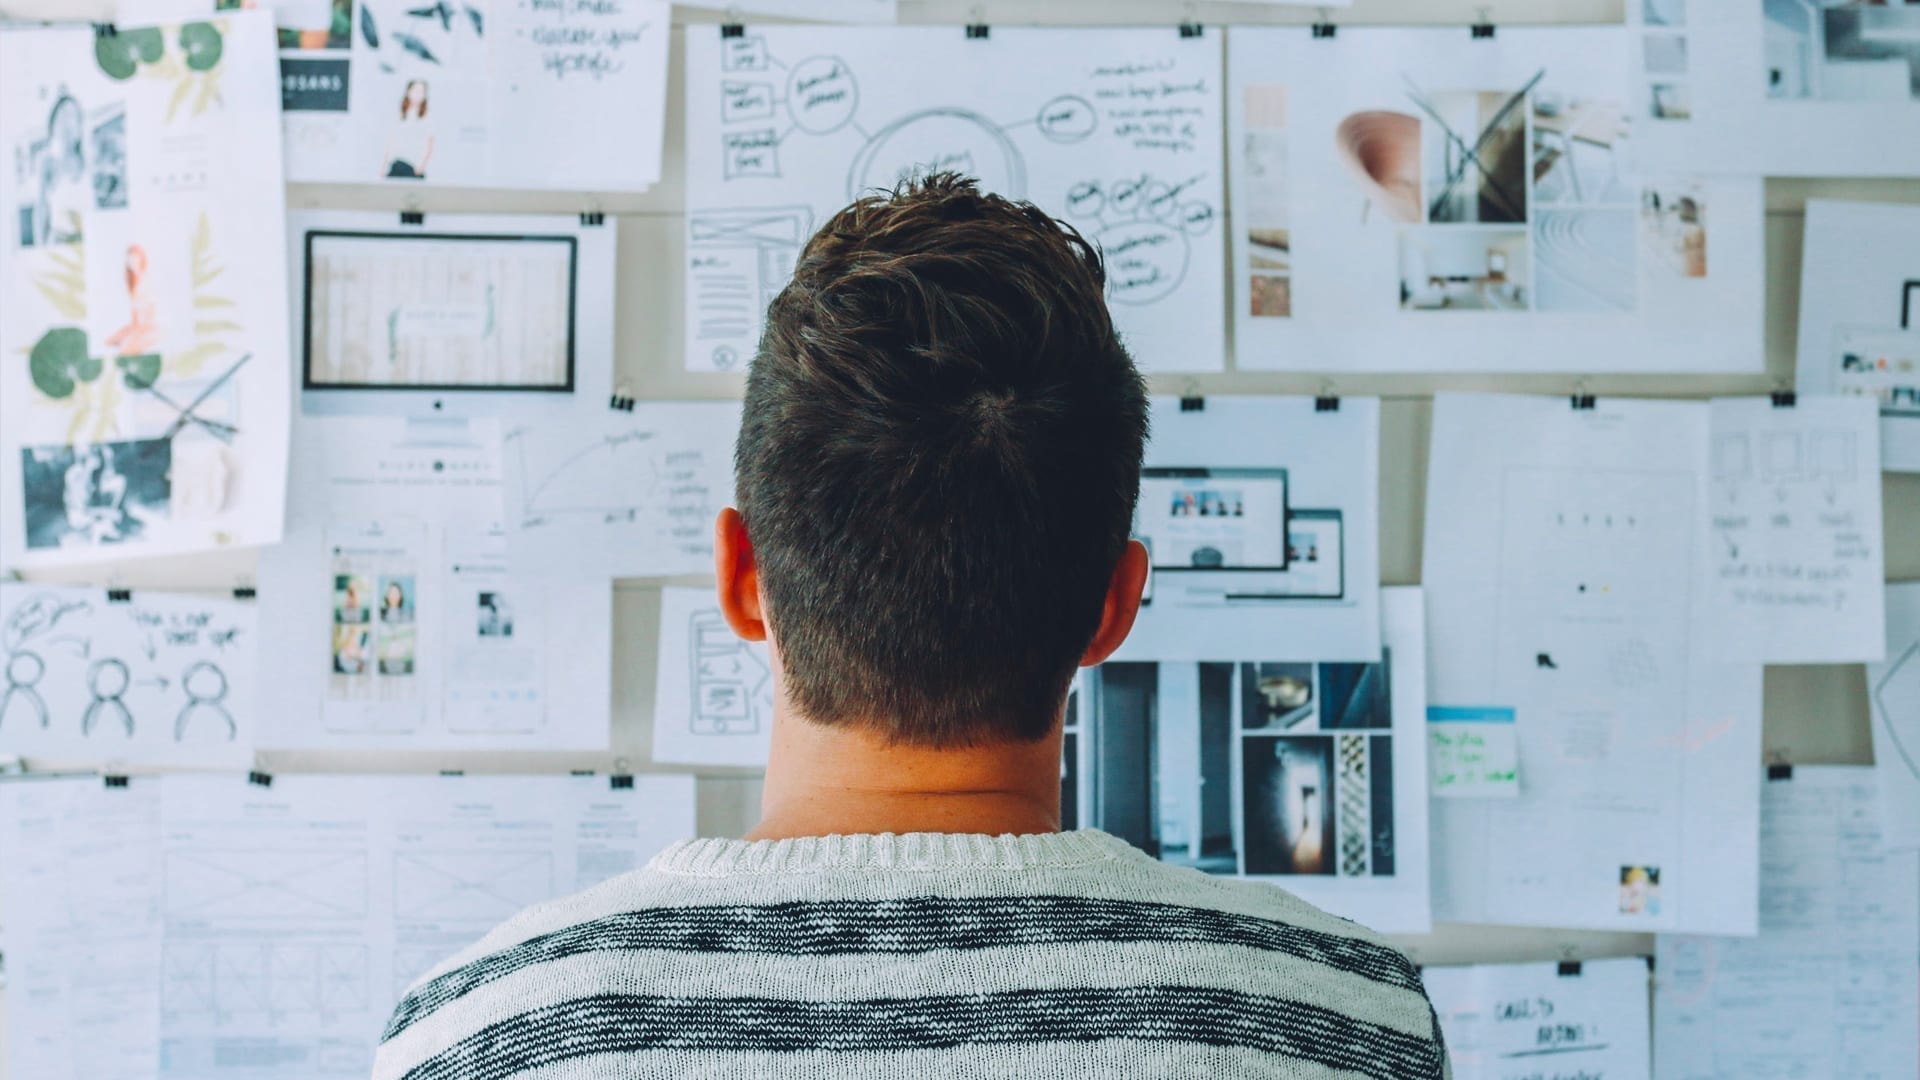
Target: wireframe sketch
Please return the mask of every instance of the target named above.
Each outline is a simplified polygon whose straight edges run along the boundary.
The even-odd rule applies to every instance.
[[[740,368],[746,359],[741,342],[755,334],[760,317],[790,277],[799,252],[813,228],[812,210],[804,206],[688,212],[689,264],[687,288],[700,317],[687,331],[692,341],[716,341],[707,356],[712,369],[724,371]]]
[[[689,728],[695,735],[737,735],[758,733],[772,722],[772,675],[763,657],[732,632],[718,610],[703,610],[693,614],[688,627],[692,709]]]
[[[364,918],[369,906],[367,852],[359,850],[178,849],[166,851],[163,873],[166,917],[170,920],[264,920],[291,919],[352,921]]]
[[[544,850],[409,851],[396,852],[394,866],[395,895],[394,912],[395,919],[436,921],[471,920],[491,925],[556,894],[552,851]]]
[[[175,741],[184,741],[190,728],[199,723],[218,723],[223,725],[228,741],[238,739],[238,726],[225,702],[229,687],[226,675],[217,664],[202,660],[194,663],[181,676],[181,686],[188,699],[175,718],[174,733]]]
[[[167,943],[162,954],[163,1003],[168,1014],[192,1015],[219,1014],[226,1017],[262,1014],[281,1016],[329,1015],[369,1008],[371,982],[368,947],[360,944],[293,944],[183,941]]]
[[[81,718],[81,732],[83,736],[92,734],[95,728],[103,724],[124,728],[127,737],[132,738],[135,733],[134,718],[123,699],[131,684],[131,674],[126,663],[116,657],[105,657],[93,662],[87,670],[87,687],[92,699]]]
[[[1836,101],[1920,101],[1920,5],[1855,0],[1755,0],[1764,10],[1764,51],[1767,94],[1773,98]]]
[[[1920,640],[1915,640],[1896,656],[1890,656],[1884,673],[1873,684],[1871,691],[1876,718],[1894,752],[1890,760],[1876,760],[1879,767],[1899,769],[1908,775],[1911,783],[1920,783],[1920,708],[1912,707],[1920,702]]]

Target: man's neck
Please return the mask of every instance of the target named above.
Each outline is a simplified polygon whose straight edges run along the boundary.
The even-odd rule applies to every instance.
[[[1060,727],[1037,741],[942,749],[893,744],[853,726],[824,726],[784,714],[776,718],[759,824],[746,839],[783,839],[840,834],[931,832],[946,833],[1027,834],[1059,831]]]

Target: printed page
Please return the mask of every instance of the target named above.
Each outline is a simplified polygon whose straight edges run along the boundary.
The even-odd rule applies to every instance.
[[[277,22],[288,181],[642,193],[660,178],[671,4],[649,0],[529,3],[519,0],[273,0]],[[170,10],[236,7],[242,0],[166,0]],[[123,17],[139,16],[153,0],[118,0]]]
[[[1474,38],[1463,27],[1400,29],[1346,26],[1331,38],[1314,38],[1308,28],[1236,28],[1229,36],[1228,141],[1232,171],[1236,365],[1241,368],[1328,371],[1758,372],[1762,366],[1762,186],[1758,178],[1691,175],[1686,161],[1661,166],[1642,153],[1627,99],[1631,37],[1623,27],[1501,27],[1494,37]]]
[[[805,240],[851,200],[931,170],[950,169],[976,177],[990,191],[1030,201],[1072,224],[1105,252],[1109,299],[1118,329],[1143,370],[1216,371],[1224,367],[1222,208],[1221,51],[1217,29],[1188,39],[1165,27],[1130,29],[994,27],[987,38],[970,39],[957,27],[831,29],[756,25],[731,39],[708,27],[690,27],[685,36],[687,160],[686,366],[691,370],[744,370],[760,336],[762,312],[784,286]]]
[[[1435,918],[1454,921],[1614,930],[1679,930],[1750,935],[1755,929],[1757,779],[1751,767],[1760,752],[1761,666],[1710,662],[1705,652],[1709,409],[1705,403],[1600,400],[1593,409],[1575,410],[1567,399],[1443,394],[1436,403],[1429,474],[1424,577],[1429,584],[1430,700],[1436,707],[1512,708],[1519,751],[1519,796],[1497,800],[1440,799],[1434,803]]]
[[[1886,587],[1887,637],[1885,662],[1867,664],[1867,678],[1872,720],[1873,750],[1883,807],[1884,837],[1888,849],[1903,851],[1920,849],[1920,584],[1899,584]]]
[[[1766,782],[1761,807],[1763,878],[1760,937],[1744,940],[1662,934],[1658,939],[1655,991],[1656,1075],[1673,1080],[1725,1080],[1758,1076],[1907,1077],[1920,1067],[1920,854],[1889,851],[1883,846],[1874,769],[1854,766],[1797,766],[1790,777]]]
[[[1635,36],[1635,119],[1663,160],[1687,160],[1693,168],[1722,173],[1779,176],[1910,176],[1920,173],[1920,8],[1908,3],[1767,3],[1762,0],[1635,0],[1625,6]]]
[[[1886,471],[1920,472],[1920,207],[1809,199],[1806,208],[1795,379],[1801,395],[1835,393],[1863,396],[1877,403],[1881,418],[1881,465]]]
[[[284,544],[262,553],[259,570],[267,678],[287,694],[265,743],[276,748],[594,750],[606,747],[611,686],[611,590],[604,579],[545,576],[517,571],[509,559],[509,534],[502,517],[499,433],[494,422],[300,417],[292,490],[298,493]]]
[[[1088,671],[1069,711],[1070,727],[1091,721],[1093,737],[1070,739],[1063,786],[1090,810],[1081,823],[1113,833],[1165,861],[1216,874],[1266,878],[1320,907],[1386,932],[1424,933],[1430,930],[1425,723],[1425,618],[1420,589],[1380,590],[1383,643],[1369,661],[1317,661],[1313,652],[1282,654],[1242,641],[1237,650],[1206,661],[1112,661]]]
[[[1884,567],[1878,420],[1873,402],[1859,397],[1799,397],[1792,407],[1777,407],[1768,398],[1720,398],[1711,402],[1712,436],[1710,595],[1714,620],[1709,655],[1718,660],[1789,664],[1837,663],[1880,660],[1884,654]]]
[[[100,765],[243,766],[251,763],[260,723],[255,681],[260,635],[256,602],[214,595],[139,591],[123,593],[91,588],[0,581],[0,750],[51,763]]]
[[[705,2],[682,6],[701,8],[723,12],[733,12],[818,22],[869,23],[895,23],[898,19],[898,0],[743,0],[743,2],[723,3]]]
[[[646,402],[629,409],[596,410],[566,425],[514,423],[504,434],[505,508],[511,566],[532,576],[602,581],[616,577],[712,573],[714,518],[733,499],[733,450],[740,423],[740,403],[728,402]]]
[[[1265,655],[1367,661],[1379,658],[1378,399],[1346,397],[1333,411],[1320,411],[1309,397],[1209,397],[1195,410],[1170,397],[1151,401],[1152,440],[1148,446],[1133,534],[1150,549],[1153,573],[1138,619],[1116,660],[1203,660],[1241,656],[1248,641],[1260,642]]]
[[[641,777],[629,788],[614,788],[606,777],[357,777],[300,775],[276,777],[269,788],[226,777],[167,777],[164,801],[165,989],[159,1074],[162,1078],[288,1080],[366,1076],[385,1020],[409,984],[522,909],[593,885],[641,865],[667,843],[692,834],[693,783],[688,777]]]
[[[281,535],[286,473],[288,373],[285,262],[279,239],[284,206],[271,15],[236,11],[204,20],[158,26],[128,23],[112,38],[100,38],[86,25],[12,30],[0,35],[0,158],[0,204],[10,225],[1,243],[0,320],[0,394],[0,566],[22,570],[274,543]]]
[[[1650,975],[1647,959],[1624,958],[1570,963],[1495,964],[1422,968],[1421,976],[1441,1023],[1456,1080],[1541,1080],[1546,1077],[1588,1080],[1639,1080],[1650,1075],[1652,1049],[1649,1029]]]
[[[153,1075],[159,1049],[158,1020],[162,994],[159,860],[160,780],[139,778],[122,787],[107,788],[97,776],[70,778],[10,778],[0,786],[0,911],[4,911],[0,943],[6,959],[8,1036],[4,1061],[6,1076],[39,1080],[112,1080]]]
[[[723,619],[712,588],[669,587],[662,589],[654,705],[652,761],[662,764],[766,766],[774,711],[774,682],[767,644],[739,639]]]

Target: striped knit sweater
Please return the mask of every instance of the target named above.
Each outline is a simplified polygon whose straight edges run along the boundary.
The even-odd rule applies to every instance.
[[[1325,913],[1269,884],[1218,879],[1160,863],[1104,832],[1029,836],[866,835],[755,842],[695,839],[669,848],[645,867],[579,895],[528,910],[429,974],[396,1007],[378,1056],[374,1080],[577,1080],[620,1077],[1001,1077],[1090,1079],[1097,1077],[1447,1077],[1441,1034],[1415,967],[1370,931]]]

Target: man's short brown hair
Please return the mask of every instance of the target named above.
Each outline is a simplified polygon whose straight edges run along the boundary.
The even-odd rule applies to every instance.
[[[1106,591],[1130,532],[1147,423],[1145,387],[1110,320],[1101,254],[1074,229],[1033,206],[979,191],[973,180],[939,173],[854,202],[826,223],[804,248],[791,281],[773,302],[749,377],[736,459],[738,501],[757,560],[766,615],[782,658],[789,706],[819,724],[859,723],[900,742],[940,746],[1040,737],[1052,727],[1077,664],[1099,624]]]

